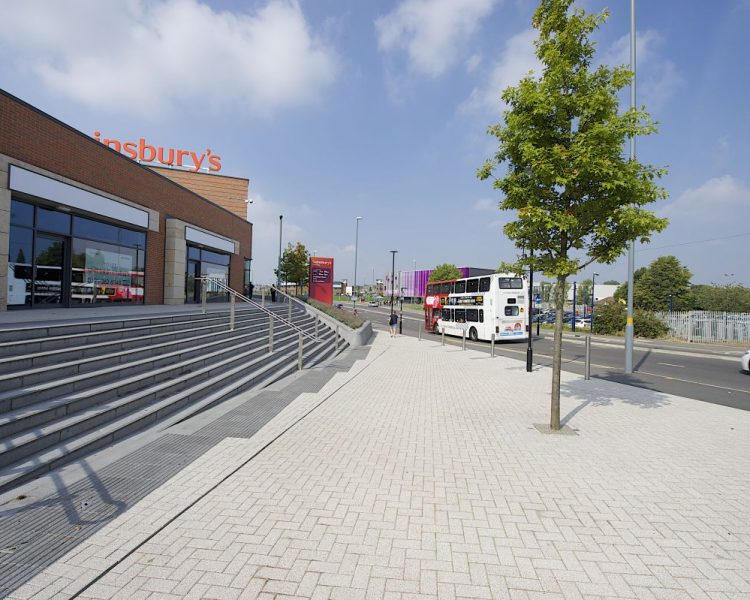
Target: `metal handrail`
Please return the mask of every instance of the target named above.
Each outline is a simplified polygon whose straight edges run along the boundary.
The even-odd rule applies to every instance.
[[[206,313],[205,296],[204,292],[206,285],[209,281],[230,294],[234,297],[259,309],[263,312],[267,314],[272,318],[282,322],[316,343],[323,342],[320,338],[312,335],[293,323],[289,320],[282,317],[271,311],[255,301],[247,297],[228,286],[223,280],[217,278],[205,276],[207,277],[196,277],[195,279],[202,281],[202,294],[203,312]]]

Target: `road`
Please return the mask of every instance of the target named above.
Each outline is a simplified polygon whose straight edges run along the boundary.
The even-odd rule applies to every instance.
[[[591,376],[599,378],[744,410],[750,410],[750,376],[739,371],[740,358],[738,351],[704,346],[699,348],[690,345],[636,340],[633,356],[634,374],[624,375],[624,341],[615,339],[595,338],[592,342]],[[583,334],[575,337],[571,334],[563,339],[563,370],[583,374],[585,362],[585,343]],[[534,368],[552,366],[552,332],[542,330],[541,336],[533,339]],[[359,315],[371,320],[375,329],[386,330],[389,307],[376,308],[358,305]],[[526,361],[526,341],[497,343],[495,349],[496,354]],[[415,337],[423,322],[420,313],[404,311],[403,334]],[[466,340],[467,347],[490,353],[489,342],[473,342]],[[421,331],[422,339],[439,341],[441,337]],[[445,336],[446,344],[461,345],[461,339]]]

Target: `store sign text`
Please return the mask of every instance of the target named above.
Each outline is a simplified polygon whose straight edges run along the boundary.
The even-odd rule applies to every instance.
[[[187,167],[196,172],[203,168],[213,172],[221,171],[221,156],[214,153],[209,149],[199,155],[192,151],[170,148],[156,147],[146,143],[145,138],[139,138],[138,142],[122,142],[116,139],[102,138],[100,131],[94,131],[94,138],[101,143],[135,160],[146,163],[157,162],[168,166]],[[183,164],[186,158],[190,160],[193,164]]]

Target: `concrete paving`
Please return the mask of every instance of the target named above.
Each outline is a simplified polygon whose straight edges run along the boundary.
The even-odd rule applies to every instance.
[[[373,598],[382,599],[545,598],[750,599],[750,413],[609,382],[562,373],[562,416],[575,435],[543,435],[534,425],[548,422],[550,370],[542,368],[529,374],[518,361],[401,336],[394,339],[380,332],[366,358],[334,376],[316,393],[302,393],[250,439],[226,438],[8,597],[13,598]]]

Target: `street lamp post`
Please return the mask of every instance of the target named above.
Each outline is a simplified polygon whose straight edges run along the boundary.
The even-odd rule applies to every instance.
[[[576,299],[577,289],[577,282],[573,282],[573,317],[571,325],[572,332],[575,333],[575,328],[576,308],[576,303],[577,297]],[[585,302],[584,305],[585,307]]]
[[[395,280],[395,256],[398,251],[396,250],[391,250],[392,256],[392,264],[391,287],[391,296],[390,309],[390,313],[393,314],[394,310],[394,302]]]
[[[595,278],[600,274],[596,273],[593,273],[592,278],[592,282],[591,297],[592,301],[591,312],[591,318],[590,333],[594,334],[593,333],[594,329],[594,323],[595,303],[596,299],[595,294]]]
[[[672,313],[673,299],[673,295],[671,292],[668,296],[668,310],[670,314]]]
[[[354,296],[353,307],[354,311],[356,311],[357,287],[357,274],[358,252],[358,235],[359,221],[364,218],[357,216],[356,219],[355,247],[355,256],[354,275],[354,279],[353,298]]]
[[[634,328],[633,319],[634,313],[633,294],[634,288],[635,242],[631,239],[628,250],[628,271],[627,304],[625,339],[625,373],[630,375],[633,371],[633,358]],[[635,16],[635,0],[630,1],[630,65],[633,75],[630,92],[631,110],[635,111],[636,105],[636,39]],[[633,134],[630,139],[630,161],[636,161],[636,138]]]
[[[279,230],[279,251],[277,269],[277,288],[280,289],[281,268],[282,246],[282,235],[283,219],[283,215],[280,215],[279,218],[280,229]]]
[[[529,296],[528,317],[528,341],[526,357],[526,372],[532,372],[533,362],[532,329],[533,303],[533,277],[534,273],[532,264],[529,268]],[[533,258],[533,248],[530,251],[530,257]]]

